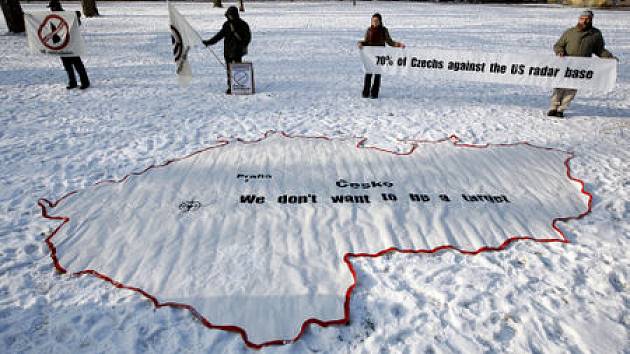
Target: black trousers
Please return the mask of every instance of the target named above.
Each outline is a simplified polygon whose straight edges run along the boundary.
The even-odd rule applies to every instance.
[[[381,74],[365,74],[363,91],[362,94],[364,98],[370,96],[374,98],[378,97],[380,87],[381,79]],[[374,76],[374,82],[372,85],[372,76]]]
[[[74,72],[75,68],[79,75],[81,83],[81,85],[85,86],[89,85],[89,80],[83,63],[80,57],[61,57],[63,65],[68,77],[69,85],[73,86],[77,84],[76,76]]]
[[[231,91],[231,75],[230,68],[229,64],[234,63],[242,63],[242,56],[238,57],[234,57],[232,58],[224,57],[226,65],[228,91]]]

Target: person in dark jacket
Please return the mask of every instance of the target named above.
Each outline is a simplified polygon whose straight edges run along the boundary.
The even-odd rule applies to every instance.
[[[68,86],[65,87],[69,90],[77,87],[77,79],[74,73],[75,68],[78,74],[79,72],[79,77],[81,80],[81,84],[80,89],[83,90],[90,87],[90,81],[85,70],[85,66],[83,65],[83,61],[81,61],[81,57],[61,57],[61,62],[68,75]],[[59,0],[51,0],[48,4],[50,11],[64,11]],[[81,21],[79,17],[79,21],[79,25],[81,25]]]
[[[604,40],[600,30],[592,26],[593,14],[589,9],[581,13],[577,25],[565,31],[560,38],[555,44],[553,48],[556,55],[561,57],[566,56],[591,57],[594,53],[597,57],[616,59],[613,54],[606,50]],[[551,105],[550,109],[547,113],[548,116],[564,117],[564,111],[569,105],[577,93],[577,89],[561,88],[554,88],[551,100]]]
[[[405,46],[403,43],[392,40],[386,27],[383,26],[382,17],[379,13],[375,13],[371,19],[371,26],[367,29],[364,40],[358,42],[359,49],[365,46],[385,46],[385,44],[395,47],[404,48]],[[372,74],[365,74],[363,91],[362,93],[362,97],[367,98],[368,96],[374,99],[378,98],[380,86],[381,76],[380,74],[374,74],[374,82],[372,85]]]
[[[77,87],[77,82],[76,77],[74,72],[75,68],[79,75],[81,83],[79,89],[85,89],[89,87],[90,83],[86,70],[82,61],[78,55],[73,57],[61,57],[61,60],[68,77],[68,82],[67,89],[72,89]],[[59,0],[50,0],[48,6],[51,11],[64,11],[64,10]],[[78,19],[79,26],[81,24],[79,16]]]
[[[224,56],[227,72],[227,80],[228,88],[225,94],[231,94],[231,87],[230,64],[242,62],[242,57],[247,54],[247,48],[251,40],[251,33],[248,24],[240,18],[238,10],[236,6],[230,6],[225,13],[226,20],[221,29],[216,35],[209,39],[202,42],[207,46],[212,45],[224,38]]]

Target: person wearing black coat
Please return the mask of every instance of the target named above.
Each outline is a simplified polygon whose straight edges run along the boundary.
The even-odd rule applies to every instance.
[[[74,72],[75,68],[79,75],[81,83],[79,89],[85,89],[89,87],[90,83],[86,70],[82,61],[78,55],[73,57],[61,57],[61,60],[68,77],[68,82],[67,89],[72,89],[77,87],[77,82],[76,77]],[[50,0],[48,6],[51,11],[64,11],[64,10],[59,0]],[[80,17],[78,17],[79,25],[81,24]]]
[[[247,48],[251,40],[251,33],[248,24],[240,18],[238,10],[236,6],[230,6],[225,13],[226,20],[221,29],[216,35],[209,39],[202,42],[207,46],[212,45],[224,38],[224,56],[227,72],[227,80],[228,88],[226,93],[231,95],[230,63],[242,63],[242,57],[247,54]]]

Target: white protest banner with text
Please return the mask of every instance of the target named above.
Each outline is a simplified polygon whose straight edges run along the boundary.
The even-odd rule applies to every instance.
[[[557,87],[579,89],[605,93],[614,90],[617,73],[617,61],[610,59],[575,57],[561,57],[553,56],[465,52],[461,51],[424,49],[415,48],[404,49],[381,47],[365,47],[360,51],[365,73],[400,75],[439,79],[486,82],[522,85],[530,85],[551,88]]]
[[[38,53],[62,56],[62,57],[81,56],[85,54],[85,47],[84,42],[80,34],[76,13],[71,11],[67,12],[63,11],[57,12],[42,11],[38,12],[25,13],[24,17],[29,47],[33,53]]]

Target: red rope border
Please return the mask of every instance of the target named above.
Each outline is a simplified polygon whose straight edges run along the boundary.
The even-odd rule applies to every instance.
[[[173,302],[161,302],[155,297],[142,289],[124,284],[94,270],[88,269],[71,274],[75,276],[90,275],[110,283],[116,288],[134,291],[147,298],[156,308],[165,307],[171,307],[187,310],[206,327],[236,333],[240,335],[247,347],[258,349],[268,346],[284,345],[293,343],[300,339],[312,323],[324,327],[335,325],[344,325],[350,323],[350,299],[358,281],[357,274],[349,258],[369,257],[374,258],[392,252],[407,254],[430,254],[448,250],[452,250],[465,255],[476,255],[483,252],[500,251],[506,249],[512,242],[526,240],[543,243],[557,242],[562,243],[571,243],[556,223],[580,219],[590,213],[592,209],[592,194],[585,189],[585,183],[581,180],[572,176],[569,163],[574,157],[573,153],[553,148],[536,146],[527,142],[522,142],[506,144],[486,144],[482,145],[460,144],[458,136],[452,135],[446,138],[433,141],[413,140],[406,140],[412,144],[410,151],[400,152],[365,145],[367,138],[354,137],[359,140],[355,147],[378,150],[400,156],[411,155],[420,144],[433,143],[439,143],[449,140],[455,147],[470,148],[486,148],[492,146],[504,147],[524,144],[539,149],[562,152],[568,155],[565,163],[567,179],[581,184],[581,193],[588,197],[588,209],[577,216],[555,218],[552,222],[552,227],[562,238],[537,238],[530,236],[515,236],[509,238],[497,247],[485,246],[475,250],[466,250],[457,248],[451,245],[445,245],[430,249],[400,249],[393,247],[374,253],[346,253],[343,258],[353,277],[353,283],[346,291],[344,306],[344,317],[340,319],[325,321],[314,318],[309,318],[303,322],[299,332],[293,339],[281,340],[274,340],[261,343],[255,343],[250,341],[246,332],[243,328],[231,325],[219,325],[211,323],[191,305]],[[64,275],[68,271],[60,264],[55,246],[51,240],[70,219],[69,217],[49,215],[47,208],[53,208],[66,198],[78,192],[77,190],[65,195],[56,201],[52,202],[44,198],[39,199],[37,203],[42,211],[42,217],[51,220],[58,220],[63,222],[54,229],[45,241],[50,250],[50,255],[56,270]],[[170,164],[225,145],[230,143],[224,139],[219,139],[218,144],[199,150],[180,158],[171,159],[162,164],[150,166],[139,172],[133,172],[118,180],[109,179],[97,182],[94,186],[107,183],[121,183],[125,181],[131,176],[141,175],[154,168],[166,167]],[[331,141],[331,138],[323,136],[306,136],[290,135],[284,132],[277,132],[269,130],[259,139],[248,141],[237,138],[238,143],[251,144],[260,142],[275,134],[279,134],[286,138],[319,139]]]

